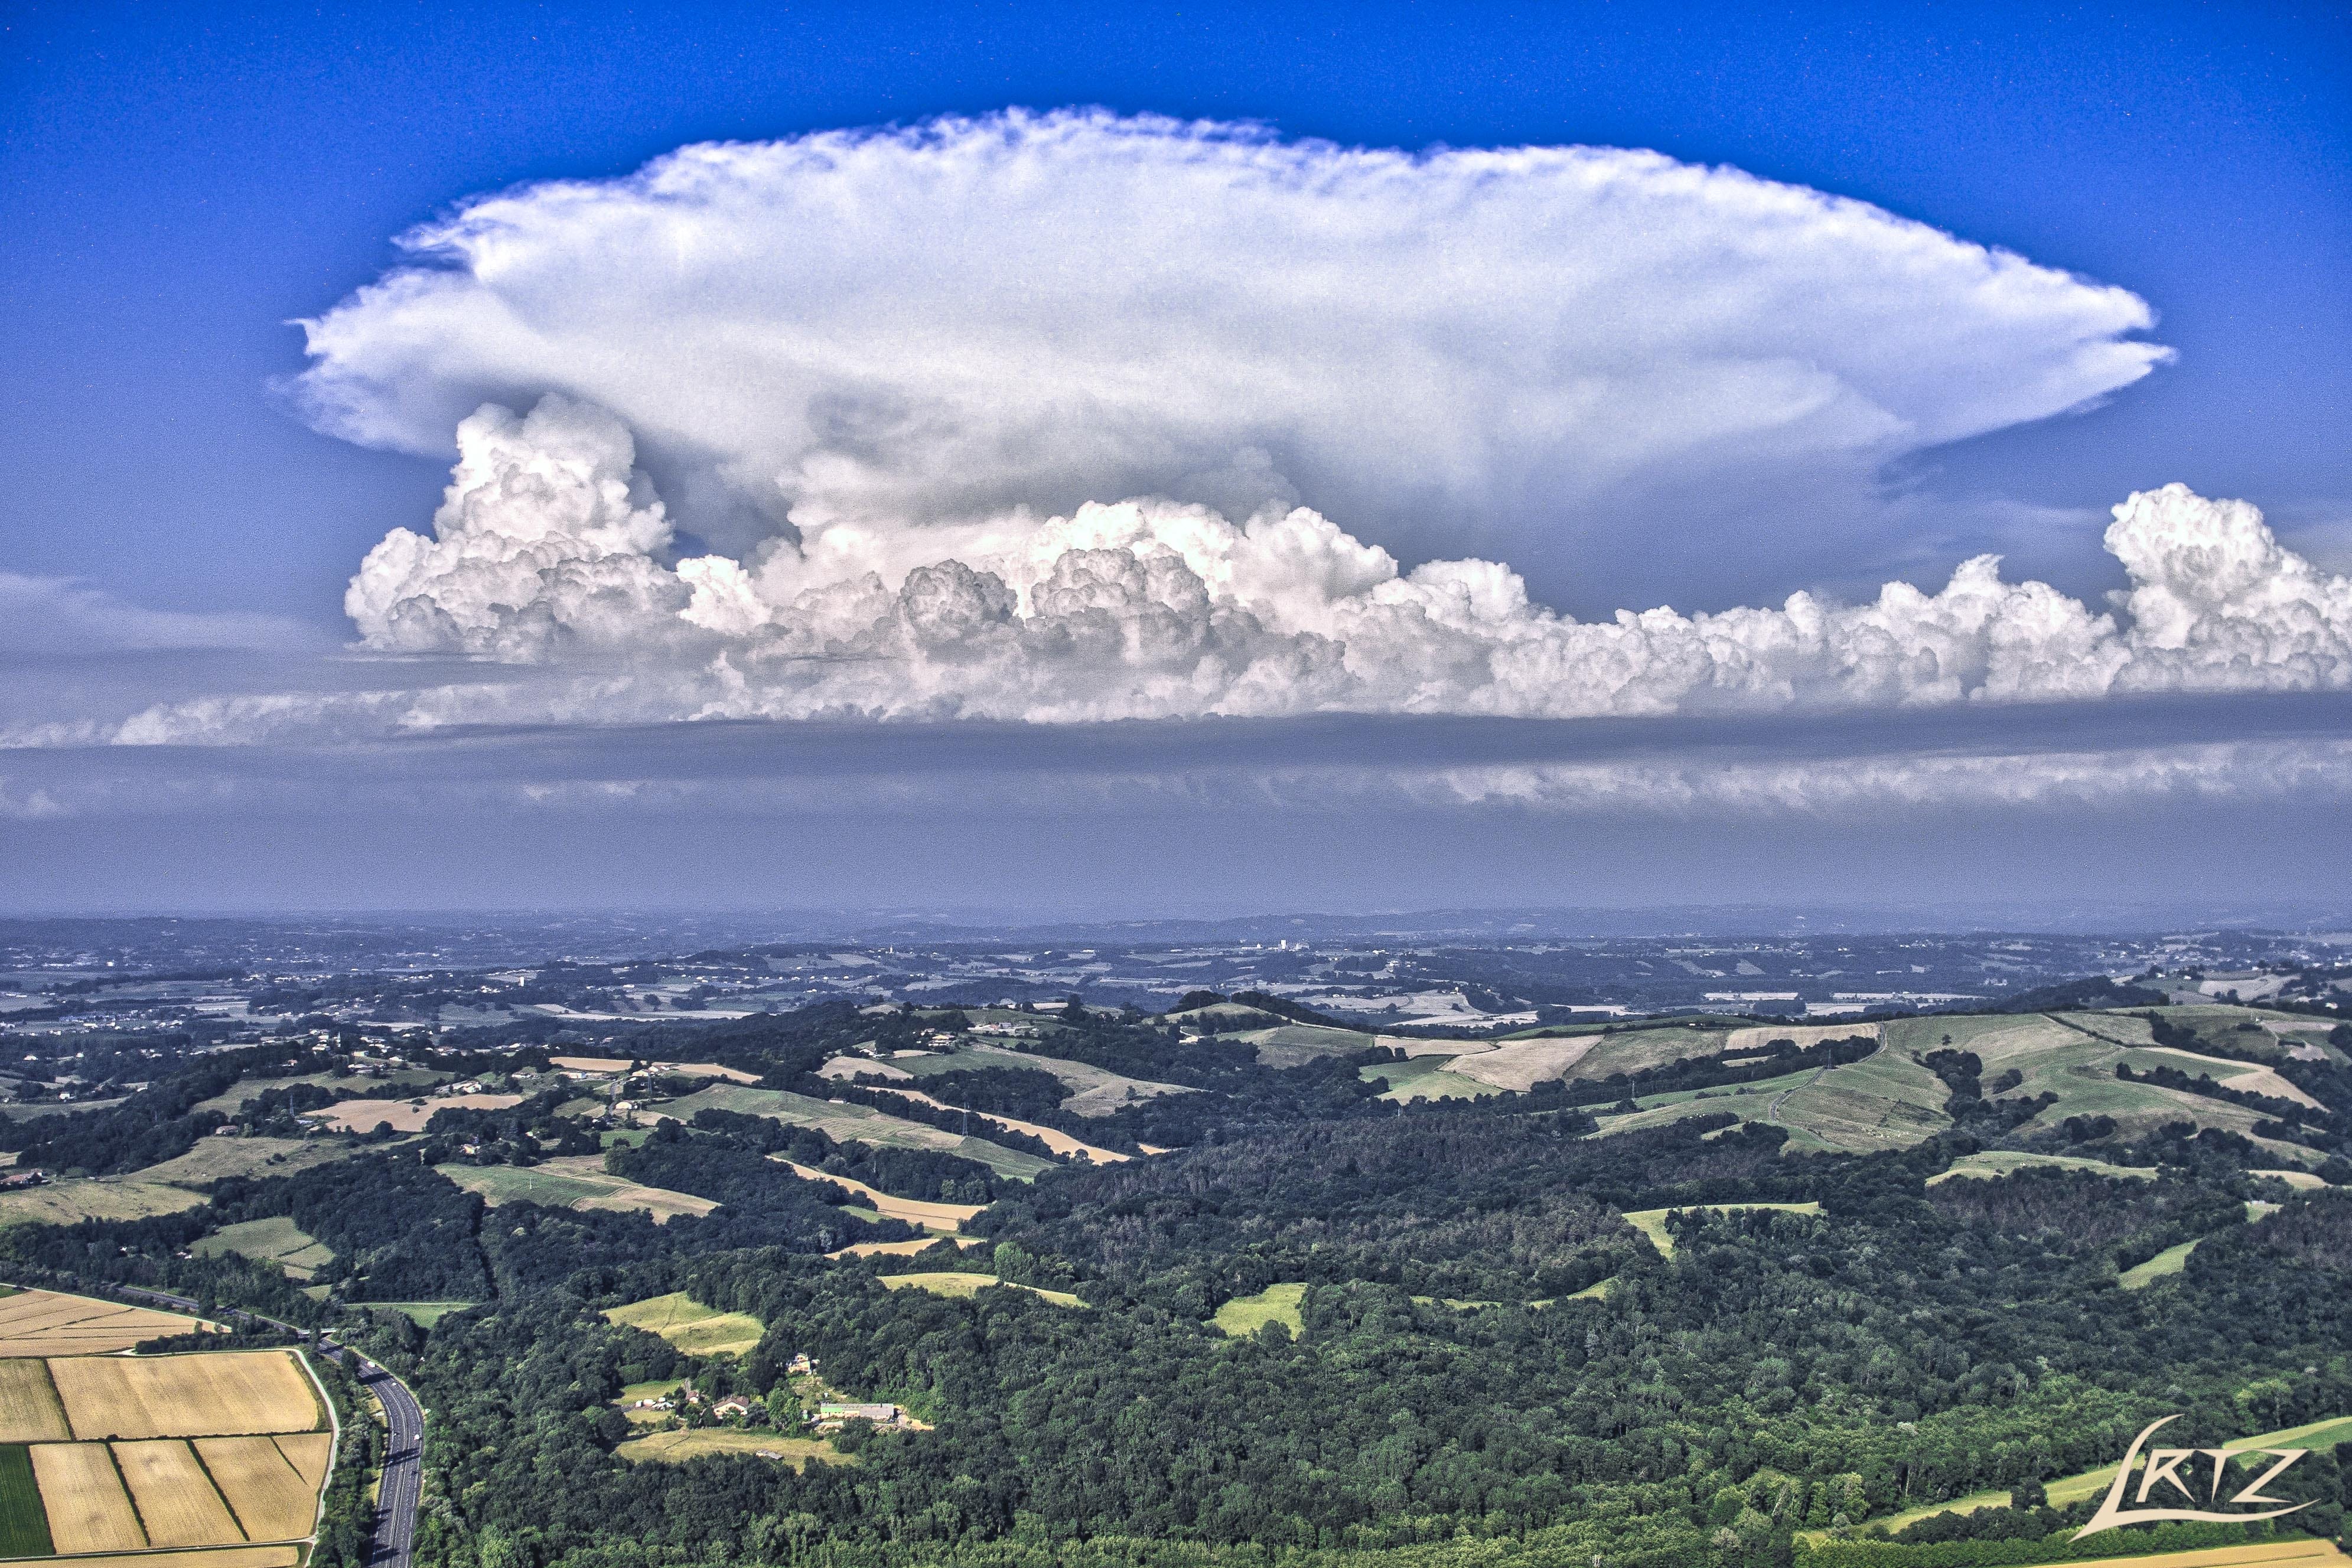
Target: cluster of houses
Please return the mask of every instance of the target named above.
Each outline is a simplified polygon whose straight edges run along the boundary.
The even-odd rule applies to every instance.
[[[876,1424],[918,1428],[921,1427],[894,1403],[840,1401],[824,1401],[804,1417],[809,1426],[821,1432],[835,1430],[850,1419],[863,1419]],[[632,1409],[665,1412],[705,1403],[702,1396],[689,1385],[681,1384],[669,1392],[634,1401]],[[742,1422],[765,1408],[758,1400],[734,1394],[709,1403],[709,1416],[720,1421]],[[817,1365],[804,1352],[792,1355],[786,1366],[792,1375],[813,1376]]]

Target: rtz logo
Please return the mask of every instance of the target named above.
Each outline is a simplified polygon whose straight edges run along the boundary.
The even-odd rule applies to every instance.
[[[2245,1522],[2277,1518],[2308,1506],[2263,1495],[2262,1490],[2305,1455],[2309,1450],[2278,1448],[2256,1450],[2155,1448],[2147,1452],[2146,1468],[2129,1509],[2122,1502],[2145,1443],[2162,1427],[2179,1416],[2165,1416],[2142,1430],[2131,1444],[2096,1514],[2073,1539],[2077,1540],[2123,1525],[2150,1521],[2180,1521]],[[2200,1457],[2210,1460],[2205,1502],[2219,1501],[2227,1461],[2253,1453],[2274,1456],[2277,1460],[2229,1500],[2230,1507],[2273,1505],[2259,1512],[2225,1512],[2190,1507],[2139,1507],[2160,1482],[2168,1485],[2193,1504],[2199,1500],[2179,1473],[2187,1460]]]

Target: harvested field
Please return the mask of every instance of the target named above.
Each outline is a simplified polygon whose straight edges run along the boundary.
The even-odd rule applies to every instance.
[[[96,1354],[131,1348],[146,1340],[220,1326],[193,1318],[90,1298],[37,1290],[26,1290],[0,1301],[0,1357]]]
[[[67,1440],[71,1437],[64,1414],[49,1380],[45,1363],[39,1359],[0,1359],[0,1445]]]
[[[744,1354],[757,1344],[765,1332],[762,1325],[750,1314],[719,1312],[679,1291],[635,1302],[607,1311],[604,1315],[609,1321],[652,1333],[689,1355]]]
[[[2284,1540],[2245,1545],[2105,1559],[2105,1568],[2339,1568],[2352,1560],[2329,1542],[2316,1540],[2287,1541]]]
[[[985,1245],[982,1238],[925,1236],[896,1241],[856,1243],[828,1253],[827,1257],[835,1259],[877,1256],[912,1256],[938,1244],[944,1239],[952,1240],[961,1250]]]
[[[434,1113],[444,1109],[498,1110],[522,1103],[521,1095],[477,1093],[425,1098],[420,1105],[409,1100],[374,1099],[344,1101],[312,1113],[326,1125],[342,1131],[365,1133],[381,1124],[388,1124],[397,1133],[422,1132]]]
[[[976,1120],[1038,1138],[1057,1154],[1066,1156],[1084,1155],[1097,1164],[1124,1163],[1136,1156],[1091,1145],[1066,1133],[1039,1124],[991,1113],[972,1112],[969,1113]],[[895,1090],[907,1098],[941,1110],[961,1110],[916,1090]]]
[[[301,1558],[301,1548],[292,1545],[267,1545],[147,1552],[136,1555],[96,1556],[79,1558],[70,1568],[296,1568]]]
[[[955,1299],[970,1299],[985,1289],[996,1288],[1026,1291],[1057,1305],[1080,1308],[1086,1303],[1075,1294],[1006,1281],[995,1276],[951,1271],[938,1271],[884,1276],[881,1281],[887,1290],[912,1288]]]
[[[30,1448],[32,1467],[45,1504],[49,1530],[59,1553],[139,1551],[149,1543],[105,1444],[40,1444]]]
[[[1860,1038],[1876,1040],[1882,1037],[1878,1022],[1857,1022],[1815,1025],[1793,1024],[1742,1027],[1730,1031],[1721,1049],[1727,1053],[1760,1050],[1774,1040],[1790,1040],[1803,1048],[1827,1040]]]
[[[194,1109],[232,1114],[267,1092],[305,1083],[338,1092],[362,1092],[380,1089],[392,1095],[421,1094],[431,1087],[448,1079],[449,1074],[421,1069],[408,1069],[379,1074],[335,1076],[324,1071],[297,1076],[241,1080],[221,1094],[198,1103]]]
[[[190,1249],[197,1257],[230,1253],[277,1265],[289,1276],[308,1282],[319,1269],[333,1260],[332,1251],[299,1229],[290,1218],[281,1216],[228,1225],[194,1243]]]
[[[2155,1167],[2120,1166],[2083,1157],[1990,1150],[1957,1158],[1948,1169],[1927,1180],[1929,1186],[1957,1178],[1995,1178],[2021,1169],[2038,1166],[2078,1170],[2118,1179],[2153,1180],[2158,1173]]]
[[[283,1454],[272,1437],[202,1437],[194,1441],[195,1453],[243,1529],[247,1539],[262,1542],[298,1540],[310,1535],[318,1507],[317,1490]]]
[[[323,1490],[332,1452],[333,1436],[329,1431],[307,1434],[281,1435],[271,1439],[288,1461],[313,1492]]]
[[[310,1431],[320,1426],[320,1412],[308,1377],[289,1351],[245,1351],[132,1359],[86,1357],[53,1359],[47,1364],[74,1435],[79,1440]]]
[[[114,1458],[152,1547],[182,1547],[224,1545],[242,1542],[247,1538],[185,1441],[163,1439],[111,1444]]]
[[[960,1205],[904,1198],[883,1193],[864,1183],[835,1176],[772,1155],[806,1180],[833,1182],[857,1197],[863,1197],[880,1216],[906,1220],[932,1232],[955,1232],[962,1222],[978,1215],[985,1206]]]
[[[839,1454],[824,1440],[789,1437],[768,1431],[713,1427],[654,1434],[623,1442],[614,1449],[615,1456],[632,1461],[677,1464],[711,1454],[751,1455],[801,1469],[810,1458],[821,1458],[830,1464],[855,1464],[855,1457]]]
[[[1601,1037],[1588,1035],[1525,1040],[1506,1043],[1490,1051],[1454,1058],[1449,1071],[1499,1088],[1525,1092],[1538,1082],[1565,1078],[1600,1042]]]
[[[1481,1053],[1496,1049],[1496,1041],[1454,1040],[1432,1037],[1381,1035],[1371,1038],[1371,1043],[1389,1049],[1402,1051],[1409,1060],[1425,1057],[1456,1057]]]

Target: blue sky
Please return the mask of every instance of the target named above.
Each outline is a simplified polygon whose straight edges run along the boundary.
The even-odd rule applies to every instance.
[[[1007,722],[856,766],[859,791],[813,797],[781,765],[680,783],[602,727],[655,725],[658,748],[700,756],[679,720],[711,712],[707,693],[461,704],[437,722],[475,727],[464,789],[394,730],[172,726],[158,756],[123,761],[121,721],[158,706],[374,692],[480,676],[486,644],[452,631],[429,646],[345,618],[343,585],[392,529],[427,530],[457,452],[445,406],[614,391],[543,362],[430,366],[385,392],[386,343],[411,325],[360,309],[327,364],[345,423],[322,417],[298,331],[405,261],[394,238],[486,193],[551,180],[611,182],[681,146],[1067,106],[1264,125],[1276,146],[1635,148],[1853,201],[2137,298],[2151,325],[2064,329],[2082,341],[2162,344],[2167,363],[1957,408],[1916,387],[1883,399],[1895,416],[1960,438],[1800,444],[1733,462],[1698,440],[1632,478],[1548,455],[1536,436],[1463,479],[1464,446],[1399,449],[1447,478],[1417,490],[1316,430],[1222,424],[1202,443],[1270,449],[1276,490],[1411,569],[1465,554],[1509,563],[1541,604],[1592,622],[1618,608],[1773,606],[1801,589],[1862,602],[1891,578],[1935,591],[1963,559],[1988,550],[2095,612],[2130,577],[2101,542],[2109,507],[2168,482],[2260,506],[2276,540],[2326,575],[2352,570],[2352,26],[2332,6],[26,6],[0,32],[0,566],[23,608],[0,757],[0,829],[18,842],[0,904],[185,907],[373,903],[350,865],[404,866],[385,904],[625,903],[646,895],[643,865],[616,844],[655,842],[716,904],[856,900],[872,883],[855,823],[896,843],[880,901],[992,895],[975,841],[1053,864],[1032,897],[1094,908],[1318,900],[1355,907],[1438,902],[1652,903],[1659,867],[1688,900],[1771,897],[1931,903],[1964,861],[1970,899],[2033,867],[2074,868],[2020,901],[2098,897],[2120,821],[2141,821],[2189,864],[2289,866],[2339,838],[2343,675],[2326,650],[2253,685],[2311,693],[2284,732],[2257,693],[2177,669],[2084,695],[2027,681],[2012,726],[1869,719],[1932,698],[1840,676],[1835,698],[1755,713],[1746,784],[1725,788],[1698,699],[1650,700],[1640,779],[1591,774],[1578,718],[1633,710],[1466,693],[1431,700],[1542,754],[1552,775],[1464,781],[1416,738],[1411,777],[1367,763],[1343,780],[1299,714],[1329,702],[1040,697],[1032,681],[859,700],[898,723]],[[774,454],[621,410],[635,444],[617,471],[667,506],[660,572],[699,548],[739,560],[783,525],[722,477]],[[942,756],[1029,756],[1030,730],[1092,719],[1157,727],[1112,800],[1085,767],[1047,761],[1003,800],[943,783]],[[1155,408],[1141,408],[1115,458],[1008,473],[954,503],[1064,510],[1115,478],[1240,510],[1230,480],[1139,467]],[[1298,358],[1345,380],[1371,334],[1454,328],[1450,298],[1352,323]],[[1059,844],[1198,844],[1206,862],[1144,890]],[[654,308],[618,283],[549,350],[583,360]],[[773,701],[727,711],[796,758],[857,747]],[[1816,800],[1786,782],[1825,754],[1885,768],[1884,790]],[[2071,727],[2127,698],[2165,722],[2055,763]],[[603,760],[555,787],[530,747],[559,732]],[[1842,249],[1819,254],[1824,298],[1880,287],[1879,274]],[[1197,770],[1202,726],[1252,722],[1247,758]],[[1491,334],[1459,349],[1449,372],[1471,382],[1512,348]],[[1226,875],[1220,841],[1257,867],[1313,841],[1294,874]],[[2190,909],[2196,894],[2146,876],[2107,892]],[[1984,783],[2025,755],[2053,780],[2038,794]],[[1819,322],[1822,340],[1895,329],[1899,311]],[[949,494],[929,478],[892,495],[930,521]],[[2041,375],[2045,345],[2022,345],[1986,377]],[[548,279],[611,276],[610,257],[570,254]],[[1954,844],[1945,876],[1916,863],[1922,833]],[[883,249],[834,258],[890,286]],[[1958,294],[1920,294],[1922,321],[1959,312]],[[1018,256],[971,287],[1019,293]],[[651,656],[642,642],[601,653],[635,674]],[[491,875],[483,844],[531,845]],[[1394,695],[1331,703],[1427,713]],[[1627,296],[1632,314],[1671,309],[1669,294]],[[987,192],[941,222],[983,223]],[[546,650],[509,688],[539,691]],[[262,875],[252,844],[289,846]],[[1426,256],[1370,280],[1395,289]],[[1721,246],[1695,233],[1678,265]],[[374,793],[346,777],[361,747]]]

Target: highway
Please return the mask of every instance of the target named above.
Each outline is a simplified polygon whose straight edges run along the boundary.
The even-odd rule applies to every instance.
[[[370,1568],[409,1568],[421,1493],[421,1454],[425,1418],[421,1406],[402,1381],[387,1370],[323,1333],[318,1337],[322,1354],[354,1371],[358,1381],[375,1397],[387,1417],[387,1445],[380,1485]],[[119,1285],[117,1292],[152,1301],[194,1315],[200,1312],[199,1302],[184,1296]],[[226,1315],[307,1335],[310,1331],[264,1315],[233,1308]]]
[[[379,1493],[371,1568],[409,1568],[421,1490],[421,1454],[425,1414],[412,1394],[395,1375],[351,1351],[341,1351],[340,1355],[356,1365],[359,1381],[376,1397],[387,1418],[387,1445]]]

